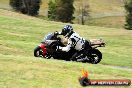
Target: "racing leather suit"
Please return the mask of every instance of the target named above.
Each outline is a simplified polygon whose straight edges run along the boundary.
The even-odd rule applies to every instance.
[[[75,48],[74,49],[78,51],[72,56],[71,60],[75,60],[78,55],[83,54],[84,54],[86,49],[90,49],[91,47],[89,44],[89,42],[83,38],[79,36],[79,34],[75,32],[73,32],[68,38],[68,43],[66,47],[60,47],[59,45],[59,49],[63,50],[61,51],[65,51],[68,52],[71,48]]]

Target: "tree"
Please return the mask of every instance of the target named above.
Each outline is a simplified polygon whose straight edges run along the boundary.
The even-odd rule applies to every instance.
[[[14,10],[24,13],[22,14],[26,14],[34,16],[38,15],[39,7],[40,9],[41,0],[10,0],[10,5]]]
[[[82,24],[83,26],[85,24],[85,20],[86,22],[90,16],[90,13],[88,0],[81,0],[80,2],[76,3],[75,4],[76,7],[78,12],[77,16],[78,18],[78,23]]]
[[[83,26],[85,23],[86,17],[90,16],[89,15],[89,6],[90,5],[86,4],[86,2],[83,2],[81,12],[81,22]]]
[[[54,0],[50,0],[48,4],[49,5],[48,9],[49,7],[48,14],[48,18],[51,20],[55,20],[56,14],[56,0],[52,1]]]
[[[73,4],[74,0],[54,0],[54,3],[53,0],[51,0],[49,3],[49,11],[48,16],[51,18],[57,20],[55,21],[68,22],[72,23],[72,20],[76,17],[73,17],[74,11],[75,10]]]
[[[20,11],[21,8],[20,8],[22,5],[22,0],[10,0],[10,2],[9,3],[12,8],[17,11]]]
[[[56,13],[56,19],[57,21],[68,22],[72,22],[72,20],[76,17],[73,17],[74,11],[75,9],[73,5],[74,0],[57,0],[57,4]]]
[[[125,28],[131,30],[132,30],[132,0],[124,0],[125,4],[125,6],[124,6],[126,10],[126,21]]]

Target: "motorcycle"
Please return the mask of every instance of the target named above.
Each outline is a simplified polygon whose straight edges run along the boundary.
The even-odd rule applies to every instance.
[[[64,51],[56,50],[57,45],[58,46],[65,47],[66,45],[61,37],[60,37],[54,33],[49,33],[49,34],[45,36],[40,45],[37,46],[34,50],[34,56],[37,57],[43,57],[49,59],[52,57],[55,59],[60,59],[68,61],[70,61],[70,59],[77,51],[75,49],[71,48],[70,51],[66,52]],[[105,42],[101,39],[93,39],[89,41],[90,45],[93,48],[89,50],[88,49],[87,55],[82,54],[84,53],[80,54],[77,58],[76,56],[76,61],[79,62],[86,62],[94,64],[96,64],[100,62],[102,58],[102,53],[96,48],[99,47],[103,47],[105,46]]]

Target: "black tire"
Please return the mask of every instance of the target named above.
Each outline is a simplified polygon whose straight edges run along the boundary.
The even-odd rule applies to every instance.
[[[93,49],[89,51],[90,53],[90,63],[95,64],[97,64],[101,61],[102,57],[102,53],[97,49]]]
[[[34,50],[34,56],[37,57],[44,57],[42,53],[44,52],[42,51],[41,47],[37,46]]]

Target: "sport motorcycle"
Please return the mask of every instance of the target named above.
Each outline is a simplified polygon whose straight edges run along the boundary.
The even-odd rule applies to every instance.
[[[67,52],[59,50],[56,49],[57,46],[65,47],[67,43],[66,38],[64,42],[64,39],[54,33],[49,33],[49,34],[45,36],[41,43],[34,49],[34,56],[37,57],[41,57],[49,59],[52,57],[52,58],[57,59],[63,60],[70,61],[70,59],[77,51],[73,48],[72,48]],[[101,39],[92,39],[90,40],[89,41],[91,47],[92,47],[91,49],[87,51],[86,49],[86,53],[88,54],[84,55],[83,53],[77,56],[75,61],[80,62],[85,62],[86,64],[86,62],[94,64],[96,64],[100,62],[102,58],[102,53],[96,48],[99,47],[105,47],[105,42]]]

